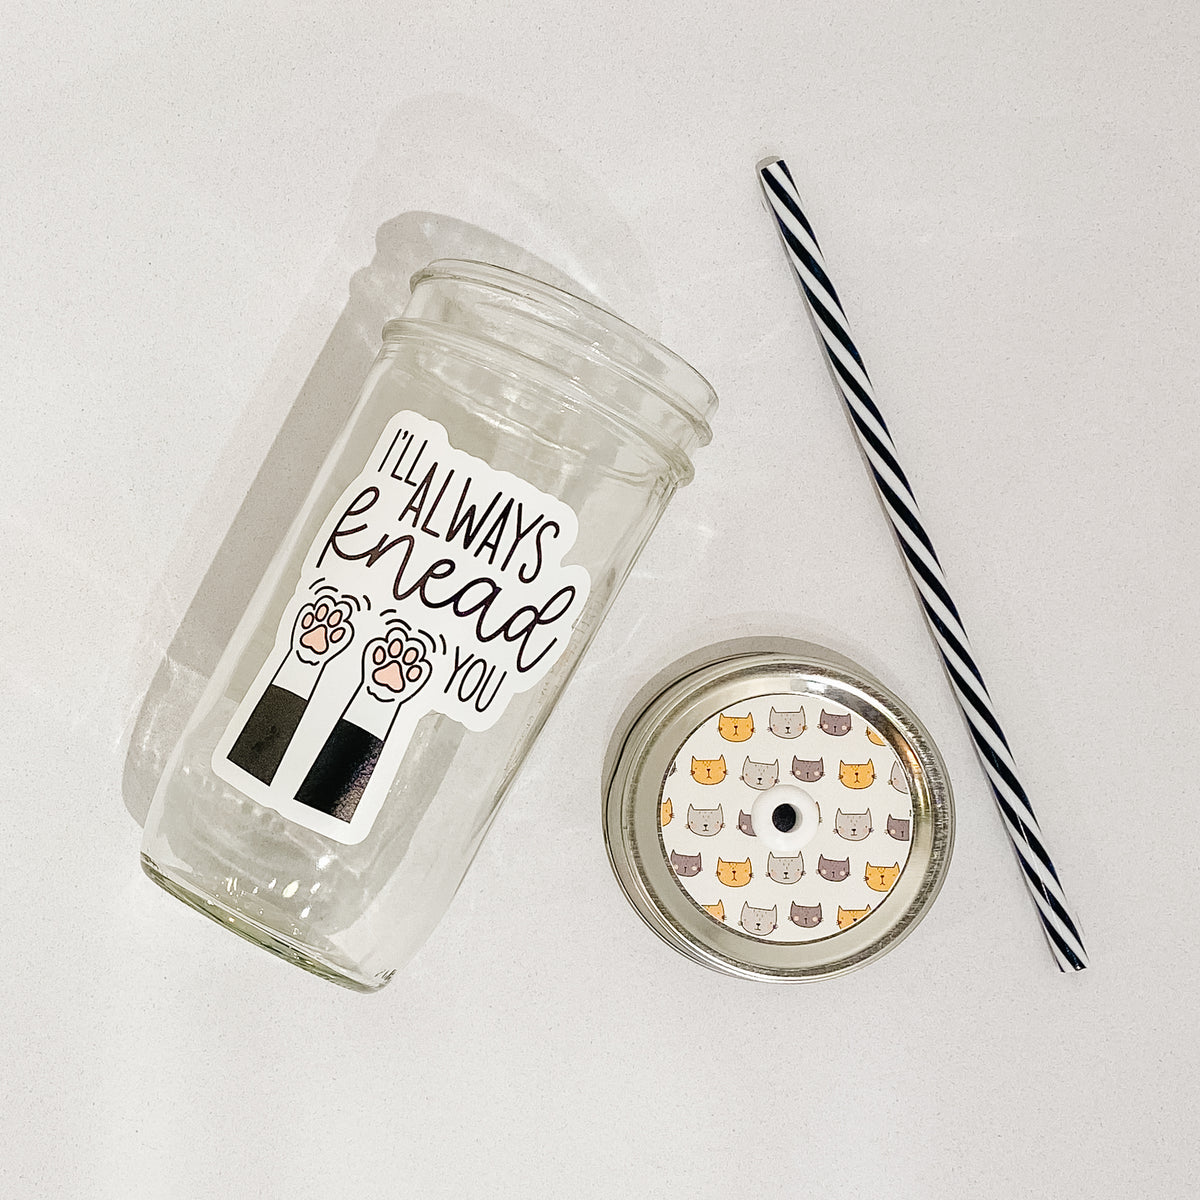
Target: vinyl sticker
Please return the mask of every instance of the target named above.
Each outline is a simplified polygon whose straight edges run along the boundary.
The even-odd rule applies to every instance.
[[[589,593],[590,577],[582,565],[562,565],[578,534],[577,515],[567,504],[451,445],[444,427],[418,414],[404,411],[389,420],[363,472],[345,490],[310,547],[270,652],[213,752],[215,773],[255,801],[342,844],[358,843],[371,828],[420,719],[432,711],[453,718],[471,731],[485,731],[499,719],[512,697],[537,684],[563,653]]]

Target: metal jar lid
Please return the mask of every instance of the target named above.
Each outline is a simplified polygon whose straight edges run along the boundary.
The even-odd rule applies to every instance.
[[[695,962],[739,977],[793,981],[826,977],[851,970],[882,955],[910,932],[934,900],[946,874],[953,842],[953,799],[944,764],[928,733],[907,707],[868,672],[834,652],[797,640],[760,638],[720,644],[694,654],[656,677],[629,707],[610,746],[605,772],[604,825],[607,850],[617,879],[634,908],[660,937]]]

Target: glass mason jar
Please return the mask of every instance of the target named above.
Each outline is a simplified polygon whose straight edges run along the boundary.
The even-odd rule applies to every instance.
[[[500,268],[472,262],[438,261],[417,274],[405,314],[385,327],[383,346],[356,406],[241,621],[164,772],[146,823],[141,862],[152,879],[189,904],[289,961],[346,986],[369,992],[382,986],[423,942],[449,903],[520,763],[675,490],[691,479],[690,452],[708,442],[716,397],[707,382],[681,359],[606,311],[550,286]]]

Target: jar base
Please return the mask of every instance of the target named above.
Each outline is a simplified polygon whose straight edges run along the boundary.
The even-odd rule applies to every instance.
[[[323,979],[351,990],[366,994],[378,991],[390,981],[394,972],[376,976],[366,976],[356,970],[353,965],[339,961],[332,955],[325,957],[318,956],[313,949],[228,906],[217,896],[197,886],[196,881],[188,877],[176,875],[158,864],[143,851],[140,857],[143,870],[150,879],[167,892],[193,909],[270,953]]]

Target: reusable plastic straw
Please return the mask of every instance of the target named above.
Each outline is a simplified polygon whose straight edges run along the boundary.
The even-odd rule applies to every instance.
[[[759,178],[821,342],[833,380],[843,400],[924,611],[957,700],[967,724],[1052,951],[1061,970],[1081,970],[1087,966],[1087,956],[1028,797],[1019,780],[1011,752],[976,663],[956,607],[948,591],[938,557],[924,527],[910,485],[897,460],[895,448],[836,291],[828,275],[813,229],[805,216],[791,174],[783,161],[773,157],[758,164]]]

